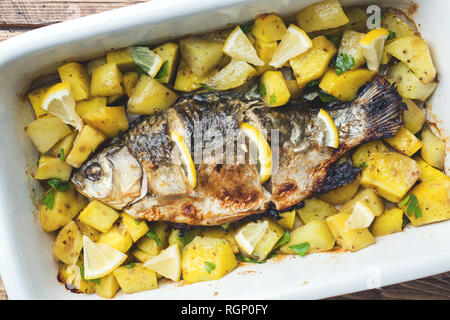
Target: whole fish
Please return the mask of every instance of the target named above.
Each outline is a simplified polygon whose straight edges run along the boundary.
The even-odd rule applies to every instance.
[[[336,163],[346,152],[363,143],[392,136],[403,126],[403,109],[402,100],[394,87],[381,77],[377,77],[361,90],[354,101],[346,103],[335,103],[331,106],[319,105],[306,100],[293,101],[282,107],[274,108],[266,106],[262,100],[239,92],[206,93],[182,98],[171,108],[159,114],[141,117],[131,124],[127,132],[109,142],[103,149],[99,150],[73,175],[72,180],[79,192],[91,199],[96,199],[136,217],[153,221],[166,221],[191,225],[218,225],[239,220],[250,215],[263,213],[274,208],[279,211],[283,211],[314,195],[335,189],[352,181],[360,170],[348,164]],[[242,138],[239,127],[242,122],[249,123],[261,132],[266,132],[267,141],[272,144],[277,139],[276,150],[271,150],[277,157],[277,167],[268,181],[261,184],[257,164],[246,155],[249,149]],[[190,185],[178,150],[170,140],[171,131],[177,131],[191,147],[191,156],[194,160],[198,182],[194,189]],[[338,130],[340,143],[336,150],[325,145],[325,131],[317,117],[320,107],[327,109]],[[231,144],[235,151],[228,159],[224,150]],[[193,138],[201,136],[200,142]],[[245,154],[241,159],[236,154]]]

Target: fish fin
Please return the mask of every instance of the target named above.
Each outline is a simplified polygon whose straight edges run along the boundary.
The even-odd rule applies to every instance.
[[[337,189],[350,183],[354,181],[357,177],[361,170],[360,168],[353,167],[349,162],[343,162],[345,163],[333,164],[328,168],[327,173],[324,179],[315,189],[314,194],[319,194],[326,193],[333,190]]]
[[[362,88],[357,97],[353,103],[359,105],[366,115],[367,133],[364,142],[368,142],[379,139],[392,137],[404,126],[403,111],[404,109],[402,99],[395,87],[388,82],[384,77],[379,76]]]

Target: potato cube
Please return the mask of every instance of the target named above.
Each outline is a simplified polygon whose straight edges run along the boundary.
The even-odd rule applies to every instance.
[[[64,123],[63,123],[61,119],[52,115],[47,115],[35,120],[25,127],[25,131],[30,138],[37,149],[41,154],[45,153],[52,147],[60,140],[69,134],[71,131],[70,127]]]
[[[128,101],[128,112],[132,114],[152,114],[161,112],[173,105],[177,99],[177,95],[158,81],[148,76],[145,75],[140,77],[133,92]]]
[[[94,228],[99,231],[103,232],[107,232],[111,228],[114,223],[119,217],[119,215],[116,210],[108,206],[97,200],[93,200],[83,209],[78,218],[82,222]]]
[[[344,213],[339,213],[327,218],[326,222],[337,243],[344,249],[354,252],[358,251],[374,243],[375,243],[375,239],[371,233],[369,232],[368,228],[358,229],[347,229],[346,223],[350,216],[350,214]]]
[[[59,231],[55,241],[53,244],[53,254],[56,259],[68,265],[72,265],[76,263],[78,259],[83,246],[82,239],[82,234],[73,220],[68,223]]]
[[[338,211],[350,214],[353,212],[354,205],[358,202],[362,202],[370,208],[374,216],[378,216],[383,213],[384,209],[384,205],[383,201],[376,193],[374,189],[365,189],[360,192],[351,200],[342,206]]]
[[[108,138],[112,138],[117,136],[121,132],[125,132],[128,128],[129,125],[125,107],[121,106],[115,107],[102,107],[94,111],[89,112],[84,114],[83,118],[88,124],[104,133]]]
[[[408,66],[423,84],[431,84],[436,78],[437,73],[433,63],[429,48],[426,42],[421,38],[417,36],[400,37],[386,45],[385,50],[390,54]]]
[[[218,70],[214,68],[207,74],[201,77],[196,76],[194,73],[189,67],[186,62],[182,59],[179,65],[174,85],[174,89],[185,92],[190,92],[201,88],[200,83],[207,83],[209,78],[216,74]]]
[[[173,77],[177,63],[178,59],[178,45],[175,43],[169,42],[157,47],[153,51],[159,55],[166,65],[161,68],[165,68],[164,75],[158,78],[159,81],[166,84],[170,83]],[[161,74],[161,69],[160,72]]]
[[[333,249],[335,243],[335,239],[327,225],[323,220],[313,220],[308,223],[296,229],[290,233],[290,241],[281,247],[280,250],[285,253],[290,254],[296,254],[290,247],[291,246],[307,242],[310,246],[307,252],[309,253],[316,252],[328,251]]]
[[[95,242],[99,239],[101,232],[90,226],[89,225],[82,222],[77,219],[76,224],[77,222],[78,227],[82,234],[87,236],[94,242]]]
[[[123,84],[125,92],[128,96],[131,96],[132,95],[132,91],[135,87],[138,81],[138,79],[139,77],[137,72],[128,72],[123,75]]]
[[[84,115],[92,111],[94,111],[106,106],[107,100],[105,97],[96,97],[88,100],[80,101],[79,100],[76,104],[75,111],[84,121]]]
[[[136,258],[139,262],[144,263],[151,258],[155,256],[137,248],[132,251],[132,256]]]
[[[83,208],[87,204],[87,200],[83,196],[71,189],[64,191],[54,191],[53,209],[50,209],[43,204],[40,206],[39,215],[41,225],[44,231],[48,232],[56,230],[65,225],[73,219]]]
[[[367,162],[367,167],[363,168],[361,183],[365,188],[375,188],[378,194],[390,201],[395,202],[399,202],[409,190],[416,182],[419,178],[421,174],[420,168],[415,161],[401,154],[393,152],[388,152],[386,153],[377,153],[372,155]]]
[[[40,157],[37,169],[34,173],[33,177],[38,180],[46,180],[54,178],[64,181],[68,181],[71,175],[72,167],[60,159],[52,156],[44,155]]]
[[[34,90],[28,93],[28,97],[31,104],[33,108],[36,118],[40,118],[48,114],[48,112],[42,108],[43,97],[44,97],[49,87],[42,87],[40,88],[34,89]]]
[[[104,134],[89,125],[85,125],[75,140],[73,147],[66,160],[67,163],[74,167],[79,168],[89,156],[106,138]]]
[[[125,92],[122,87],[123,76],[116,64],[112,63],[108,63],[99,67],[93,72],[90,87],[92,96],[106,96],[121,95]]]
[[[344,11],[347,16],[349,20],[349,23],[340,27],[342,31],[343,30],[353,30],[359,32],[366,32],[367,28],[367,15],[366,11],[362,8],[357,7],[353,7],[347,8],[349,7],[345,8],[344,7]]]
[[[370,157],[375,153],[379,153],[388,152],[389,150],[386,146],[382,141],[383,140],[377,140],[362,145],[358,147],[358,148],[352,156],[352,158],[353,166],[358,167],[364,166],[367,165],[367,162]]]
[[[266,71],[261,78],[261,86],[264,86],[265,90],[264,99],[265,103],[273,107],[281,106],[285,104],[289,101],[290,97],[290,93],[288,89],[281,71]]]
[[[124,225],[121,223],[113,226],[106,232],[101,234],[99,239],[98,239],[97,243],[101,243],[105,244],[122,252],[125,253],[132,247],[133,241],[130,235],[127,231]]]
[[[376,74],[376,72],[365,69],[360,69],[347,71],[340,75],[336,74],[335,70],[329,69],[325,74],[320,83],[319,86],[322,90],[331,95],[342,101],[350,101],[354,99],[358,91],[361,87],[369,82],[373,79]]]
[[[146,291],[158,288],[156,273],[153,271],[140,265],[136,265],[132,268],[122,267],[116,269],[113,273],[117,280],[121,289],[127,294],[135,293],[143,291]]]
[[[410,192],[409,195],[414,195],[417,199],[418,204],[420,208],[420,214],[412,213],[408,215],[408,209],[411,203],[412,199],[410,198],[408,203],[405,199],[398,203],[399,207],[403,209],[404,213],[415,227],[423,225],[446,220],[450,219],[450,198],[449,194],[450,186],[450,181],[433,181],[423,182],[414,187]]]
[[[359,188],[360,182],[360,177],[358,176],[354,181],[335,190],[316,196],[321,200],[334,205],[338,205],[343,204],[353,198],[357,192]]]
[[[395,32],[396,36],[396,38],[400,38],[404,37],[413,36],[415,35],[415,31],[404,21],[396,14],[394,13],[387,13],[384,18],[383,18],[381,23],[381,27],[386,29],[392,32]]]
[[[92,281],[83,280],[81,276],[80,267],[81,264],[78,261],[77,265],[66,265],[64,264],[59,267],[58,274],[58,280],[64,283],[68,287],[74,288],[77,292],[81,293],[90,294],[94,292],[96,284]]]
[[[256,17],[254,24],[251,30],[252,35],[257,39],[266,42],[266,43],[281,40],[287,31],[287,29],[282,19],[277,15],[273,13],[268,14],[263,14]]]
[[[273,221],[269,219],[265,219],[268,223],[268,227],[264,234],[262,238],[257,244],[254,249],[252,255],[256,260],[261,261],[265,260],[266,258],[274,248],[275,246],[284,234],[285,230]]]
[[[415,99],[422,101],[426,101],[430,95],[434,92],[437,86],[437,82],[432,82],[428,84],[422,83],[416,75],[404,64],[401,62],[394,65],[396,66],[391,67],[388,79],[391,83],[395,83],[398,91],[400,95],[404,98]]]
[[[73,62],[73,63],[64,64],[64,65],[58,68],[58,72],[62,81],[70,84],[74,97],[76,101],[88,99],[90,95],[89,75],[86,70],[84,66],[78,63]]]
[[[174,244],[178,245],[178,246],[180,250],[184,248],[185,244],[189,239],[191,240],[197,236],[205,235],[204,233],[208,234],[210,232],[205,232],[210,229],[209,228],[204,230],[199,229],[189,230],[185,231],[182,237],[180,237],[180,230],[176,229],[172,229],[169,236],[168,241],[168,245],[170,246]],[[237,245],[232,234],[230,234],[233,239],[229,241],[233,248],[234,251],[235,249],[235,245]],[[214,237],[218,237],[216,231],[212,231],[211,233]],[[231,242],[234,241],[234,243]]]
[[[196,76],[202,76],[206,74],[214,68],[219,63],[221,59],[223,54],[222,50],[223,44],[214,41],[210,41],[203,39],[195,37],[191,37],[180,40],[179,43],[181,54],[186,63]]]
[[[239,252],[239,248],[233,234],[230,230],[225,230],[221,227],[209,227],[197,233],[194,233],[193,236],[198,235],[200,235],[204,237],[210,237],[227,240],[232,248],[234,253],[238,253]],[[174,229],[175,230],[178,232],[178,230]]]
[[[304,224],[306,224],[314,220],[324,220],[328,217],[333,215],[337,213],[337,209],[329,204],[323,201],[316,198],[312,198],[304,200],[305,205],[302,209],[297,209],[296,211],[298,215]]]
[[[341,54],[346,54],[354,58],[355,63],[351,70],[356,70],[367,62],[364,55],[363,50],[360,44],[361,39],[365,36],[365,34],[351,30],[346,30],[343,35],[342,38],[339,49],[338,56],[343,55]]]
[[[423,110],[417,106],[417,104],[413,101],[409,99],[404,99],[404,103],[406,104],[407,108],[404,112],[405,125],[408,130],[413,134],[415,134],[419,132],[422,128],[424,123],[425,123],[425,115]]]
[[[106,64],[106,56],[102,56],[91,60],[87,62],[86,67],[89,76],[92,76],[93,72],[99,67],[105,64]]]
[[[416,153],[416,152],[422,148],[423,144],[414,134],[410,132],[407,128],[403,127],[394,137],[388,138],[383,139],[395,149],[400,152],[409,157]]]
[[[446,146],[444,141],[443,141],[432,132],[429,126],[425,126],[421,134],[422,139],[423,143],[423,147],[421,151],[421,157],[429,164],[441,170],[444,168],[444,164],[445,152]]]
[[[100,279],[100,284],[97,284],[95,288],[95,293],[100,296],[104,298],[113,298],[115,294],[116,294],[120,287],[118,282],[116,278],[113,273],[111,273],[101,278]]]
[[[375,218],[373,223],[370,228],[371,231],[374,236],[377,237],[383,236],[391,234],[402,231],[403,219],[403,212],[401,209],[394,207],[389,208],[379,216]]]
[[[349,21],[348,17],[345,14],[340,3],[336,0],[326,0],[314,4],[307,7],[299,11],[296,16],[297,25],[307,33],[315,31],[322,30],[339,27],[344,25],[348,23]]]
[[[149,227],[149,233],[144,237],[143,237],[138,241],[137,246],[139,249],[153,256],[156,256],[163,249],[167,247],[169,234],[170,234],[170,227],[165,223],[161,222],[152,223]],[[156,240],[150,235],[154,233],[158,238],[161,244],[158,244]]]
[[[127,71],[136,67],[131,51],[133,49],[130,47],[126,48],[124,48],[117,50],[111,51],[106,53],[106,62],[109,64],[116,64],[119,69],[123,71]]]
[[[190,243],[185,246],[181,253],[182,275],[185,282],[190,283],[220,279],[237,267],[237,261],[232,248],[225,239],[221,239],[209,237],[195,237]]]
[[[440,180],[450,181],[450,177],[448,177],[442,172],[425,162],[421,157],[418,156],[413,159],[417,162],[422,172],[422,176],[421,174],[420,180],[424,182],[427,181],[442,181]]]
[[[292,68],[299,87],[302,88],[311,81],[319,79],[326,72],[331,60],[336,54],[337,50],[333,43],[328,40],[325,36],[319,36],[311,40],[313,45],[309,50],[290,60],[289,63]]]
[[[133,240],[133,242],[136,242],[149,231],[149,229],[145,221],[143,220],[137,220],[135,219],[131,216],[125,213],[122,213],[122,221],[129,234],[130,234]]]
[[[63,161],[65,161],[66,157],[70,152],[72,149],[75,140],[77,135],[77,131],[72,131],[72,133],[71,133],[65,137],[52,147],[48,152],[51,155]]]
[[[257,54],[260,59],[264,61],[264,65],[262,66],[255,66],[256,72],[257,70],[257,75],[260,75],[269,70],[275,70],[275,68],[269,65],[270,62],[277,47],[277,41],[267,42],[262,41],[262,40],[257,39],[256,38],[254,47],[255,47]]]
[[[284,213],[279,213],[280,217],[281,215],[281,219],[276,221],[281,227],[285,229],[291,230],[293,229],[296,215],[296,210],[291,210],[293,211],[282,212]]]

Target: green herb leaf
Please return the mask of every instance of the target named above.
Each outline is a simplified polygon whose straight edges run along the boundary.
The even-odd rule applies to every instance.
[[[402,206],[406,206],[410,200],[411,195],[409,195],[399,204]]]
[[[146,236],[151,238],[155,240],[156,244],[160,247],[162,246],[162,243],[158,236],[153,229],[151,229],[147,232]]]
[[[64,162],[65,160],[64,150],[62,147],[60,150],[60,160]]]
[[[317,93],[322,102],[326,103],[331,102],[336,100],[337,99],[333,96],[323,92],[320,89]]]
[[[290,240],[290,232],[288,231],[286,231],[282,237],[280,239],[273,249],[274,250],[278,248],[284,244],[288,243]]]
[[[254,24],[254,22],[250,22],[242,25],[240,25],[241,30],[245,33],[249,32],[253,26]]]
[[[276,97],[275,93],[273,93],[270,98],[270,104],[275,104],[276,102]]]
[[[396,32],[393,32],[389,31],[389,35],[387,39],[385,40],[387,41],[392,40],[396,38]]]
[[[308,82],[306,86],[309,87],[314,87],[318,85],[319,85],[320,81],[318,80],[312,80],[314,81],[310,81],[309,84]]]
[[[131,263],[127,265],[126,264],[125,268],[130,269],[134,268],[136,265],[136,263]]]
[[[194,235],[192,231],[188,230],[186,230],[183,235],[179,237],[183,244],[185,246],[191,242],[194,239]]]
[[[297,254],[304,257],[310,246],[311,245],[307,242],[303,243],[290,246],[288,247],[290,248]]]
[[[251,258],[249,258],[245,256],[240,253],[236,255],[236,258],[240,261],[244,262],[248,262],[260,264],[267,262],[265,261],[259,261],[255,259]]]
[[[413,213],[417,219],[423,216],[417,197],[414,194],[410,194],[408,198],[407,216],[411,216]],[[404,206],[407,204],[403,205],[403,203],[405,202],[402,202],[403,207]]]
[[[216,265],[214,263],[210,262],[205,262],[205,263],[204,267],[207,272],[210,273],[216,268]]]
[[[69,189],[69,185],[68,182],[59,180],[60,179],[51,179],[47,180],[47,182],[52,189],[55,190],[63,192],[68,190]]]
[[[227,223],[220,226],[226,231],[230,225],[230,223]]]
[[[260,82],[258,85],[258,92],[260,96],[262,96],[266,95],[267,91],[266,93],[266,88],[264,84]]]
[[[165,77],[167,73],[168,63],[168,62],[166,59],[163,64],[157,74],[156,73],[155,79],[161,79]]]
[[[340,75],[350,69],[355,65],[355,60],[353,56],[346,54],[341,54],[336,60],[336,65],[335,70],[336,74]]]
[[[200,86],[204,89],[211,92],[215,92],[215,89],[214,89],[208,85],[204,83],[199,83]]]
[[[82,280],[86,281],[90,281],[95,283],[99,285],[100,285],[100,278],[92,279],[85,279],[84,272],[84,266],[83,264],[80,268],[80,273]]]
[[[43,200],[43,203],[47,208],[51,210],[53,209],[54,195],[54,189],[50,189],[44,196],[42,202]]]
[[[341,40],[341,37],[337,35],[326,35],[326,38],[331,42],[338,48],[339,48]]]
[[[271,252],[267,257],[266,260],[269,260],[274,257],[278,255],[279,254],[275,252]]]
[[[367,162],[364,162],[360,164],[359,167],[359,168],[363,169],[362,168],[368,167],[366,163]]]

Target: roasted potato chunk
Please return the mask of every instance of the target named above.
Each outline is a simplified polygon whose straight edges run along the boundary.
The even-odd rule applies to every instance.
[[[178,60],[178,45],[175,43],[169,42],[157,47],[153,51],[159,55],[164,62],[165,66],[163,64],[164,71],[164,75],[162,75],[160,70],[160,76],[159,81],[166,84],[170,83],[173,77]]]
[[[421,155],[424,160],[429,164],[441,170],[444,168],[445,149],[446,147],[445,142],[443,141],[432,132],[429,126],[425,126],[421,134],[422,139],[423,143],[423,147],[421,151]]]
[[[108,206],[97,200],[93,200],[83,209],[78,218],[82,222],[94,228],[99,231],[103,232],[107,232],[111,228],[114,223],[119,217],[119,215],[116,210]]]
[[[201,88],[201,84],[207,83],[209,78],[215,75],[219,71],[214,68],[208,73],[203,76],[199,77],[194,74],[194,73],[183,59],[181,59],[178,69],[174,85],[174,89],[185,92],[190,92]]]
[[[260,59],[264,61],[264,65],[262,66],[255,66],[256,72],[257,70],[257,75],[260,75],[267,71],[271,70],[275,70],[275,68],[269,65],[270,62],[277,47],[277,41],[267,42],[257,39],[256,38],[254,46],[256,50],[257,54]],[[229,62],[224,65],[224,66],[229,63]]]
[[[389,208],[379,216],[375,218],[370,228],[371,231],[374,236],[377,237],[383,236],[391,234],[402,231],[403,219],[403,212],[401,209],[394,207]]]
[[[225,239],[221,239],[209,237],[195,237],[190,243],[185,246],[181,253],[182,275],[185,282],[190,283],[220,279],[228,273],[235,269],[237,265],[237,261],[232,248]]]
[[[85,125],[75,140],[73,147],[66,160],[67,163],[74,167],[79,168],[89,156],[106,138],[104,134],[89,125]]]
[[[161,250],[167,247],[169,234],[170,234],[170,227],[166,223],[160,222],[151,223],[149,227],[149,233],[145,236],[140,239],[137,244],[137,248],[143,251],[152,256],[158,255]],[[155,235],[155,234],[159,242],[155,239]]]
[[[107,101],[108,100],[104,97],[98,97],[87,100],[81,101],[76,102],[75,112],[84,120],[84,115],[96,110],[97,110],[103,107],[106,107]]]
[[[51,148],[47,153],[63,161],[65,161],[66,157],[70,152],[72,149],[75,140],[77,135],[77,131],[74,131],[68,135],[61,140]]]
[[[96,285],[95,289],[95,293],[100,296],[106,298],[113,298],[115,294],[116,294],[120,287],[118,282],[114,274],[112,273],[111,273],[101,278],[100,279],[100,283]]]
[[[112,63],[108,63],[99,67],[93,72],[90,86],[91,94],[94,96],[105,96],[105,97],[117,95],[123,95],[124,91],[122,85],[123,80],[123,76],[116,64]]]
[[[232,232],[228,230],[225,230],[221,227],[210,227],[193,234],[192,236],[199,235],[200,235],[204,237],[209,237],[227,240],[232,248],[234,253],[238,253],[239,252],[239,248],[237,242],[236,242]],[[179,247],[180,249],[184,247],[185,246]],[[178,232],[180,232],[178,230],[174,229]],[[179,242],[182,239],[178,239]]]
[[[40,88],[34,89],[34,90],[28,93],[28,97],[31,104],[33,108],[36,118],[40,118],[48,114],[47,110],[42,109],[42,104],[43,100],[42,100],[46,93],[49,87],[42,87]]]
[[[397,38],[407,37],[415,35],[415,31],[404,21],[396,14],[392,13],[387,13],[384,18],[383,18],[381,23],[381,27],[386,29],[392,32],[395,32]]]
[[[25,131],[30,138],[37,149],[42,154],[47,152],[51,148],[60,140],[66,136],[71,133],[70,127],[63,123],[61,119],[52,115],[47,115],[35,120],[25,127]]]
[[[73,62],[64,65],[58,68],[58,72],[62,81],[70,84],[74,97],[76,101],[83,100],[89,98],[90,94],[89,74],[87,72],[84,66],[78,63]]]
[[[131,216],[125,213],[120,214],[122,215],[122,221],[129,234],[130,234],[133,240],[133,242],[136,242],[149,231],[149,229],[145,221],[143,220],[137,220],[135,219]]]
[[[91,60],[87,62],[86,67],[87,73],[88,71],[89,76],[92,76],[93,72],[99,67],[105,64],[106,64],[106,56],[102,56]]]
[[[424,161],[421,157],[418,156],[413,159],[417,162],[422,172],[422,176],[421,174],[420,180],[424,182],[429,181],[439,181],[443,180],[446,181],[450,181],[450,177],[448,177],[442,172],[432,166]]]
[[[133,243],[133,241],[130,235],[127,231],[124,225],[121,222],[120,224],[116,224],[112,227],[106,232],[101,234],[97,242],[97,243],[101,243],[105,244],[122,252],[125,253],[129,250]]]
[[[255,38],[267,43],[276,41],[281,40],[286,33],[287,29],[282,19],[277,15],[273,13],[268,14],[263,14],[256,17],[254,24],[251,30],[252,34]]]
[[[83,280],[81,274],[80,269],[80,265],[79,261],[76,265],[60,265],[58,273],[58,279],[65,284],[67,288],[74,289],[81,293],[90,294],[94,292],[96,284],[92,281]]]
[[[291,210],[293,211],[282,212],[284,213],[279,213],[281,219],[276,221],[281,227],[285,229],[292,230],[294,227],[295,220],[296,214],[296,210]]]
[[[34,173],[33,177],[38,180],[46,180],[54,178],[64,181],[68,181],[71,175],[72,167],[60,159],[52,156],[44,155],[40,157],[37,169]]]
[[[363,50],[360,44],[361,39],[365,36],[365,34],[351,30],[346,30],[343,34],[339,49],[338,56],[342,54],[346,54],[354,58],[355,63],[351,70],[355,70],[364,65],[366,61],[365,57],[363,53]]]
[[[359,146],[352,156],[352,158],[353,166],[358,167],[363,167],[368,164],[367,163],[368,159],[375,153],[379,153],[388,152],[389,150],[386,146],[382,141],[383,140],[376,140]]]
[[[123,75],[123,85],[125,92],[126,93],[128,97],[132,95],[132,91],[133,91],[138,81],[139,77],[138,73],[136,72],[128,72]]]
[[[252,256],[259,261],[264,261],[284,234],[286,231],[273,221],[269,219],[265,219],[268,223],[268,227],[264,234],[262,238],[257,244],[254,249]]]
[[[152,114],[160,112],[172,106],[177,99],[177,95],[158,81],[148,76],[145,75],[140,77],[128,102],[128,112],[132,114]]]
[[[359,188],[360,182],[360,177],[358,176],[354,181],[337,189],[317,196],[321,200],[331,204],[336,205],[342,204],[346,202],[352,198],[357,192]]]
[[[425,123],[425,116],[424,111],[420,108],[418,107],[416,103],[409,99],[404,99],[404,103],[406,104],[407,108],[404,112],[405,125],[408,130],[413,134],[415,134],[419,132],[422,128],[424,123]]]
[[[274,107],[281,106],[285,104],[289,101],[290,97],[290,93],[283,76],[281,71],[266,71],[262,76],[259,84],[265,88],[264,100],[267,105]]]
[[[158,288],[156,273],[153,271],[140,265],[136,265],[131,268],[125,267],[121,267],[115,270],[113,273],[121,289],[127,294],[135,293],[143,291],[146,291]]]
[[[82,222],[77,219],[76,224],[77,222],[78,227],[82,234],[87,236],[94,242],[95,242],[99,239],[101,232],[94,228]]]
[[[344,25],[348,23],[349,21],[348,17],[345,14],[340,3],[336,0],[326,0],[314,4],[307,7],[299,11],[296,16],[297,24],[303,30],[308,33],[316,31],[339,27]]]
[[[186,62],[190,69],[195,75],[200,77],[203,76],[213,69],[220,61],[223,54],[222,50],[223,44],[213,41],[211,41],[195,37],[189,37],[179,41],[180,51],[183,58]]]
[[[124,48],[117,50],[107,52],[106,57],[106,62],[109,64],[116,64],[118,68],[122,71],[127,71],[135,68],[136,66],[131,52],[132,48],[130,47],[126,47],[128,48]]]
[[[125,132],[128,128],[129,125],[125,107],[121,106],[115,107],[102,107],[96,110],[84,114],[83,118],[88,124],[104,133],[108,138],[113,138],[117,136],[121,132]]]
[[[328,217],[333,215],[337,213],[337,209],[329,204],[323,201],[316,198],[305,199],[304,202],[305,204],[303,208],[295,210],[304,224],[306,224],[314,220],[324,220]]]
[[[423,144],[414,134],[410,132],[407,128],[403,127],[394,137],[388,138],[383,139],[395,149],[405,155],[409,157],[414,154],[422,148]]]
[[[72,265],[77,262],[81,251],[83,246],[82,239],[82,234],[73,220],[71,220],[59,231],[55,241],[53,244],[53,254],[56,259],[68,265]]]
[[[384,210],[384,205],[383,201],[376,193],[375,189],[365,189],[360,192],[351,200],[343,205],[338,211],[346,213],[351,214],[356,203],[358,202],[362,202],[370,208],[374,216],[378,216],[382,214]]]

